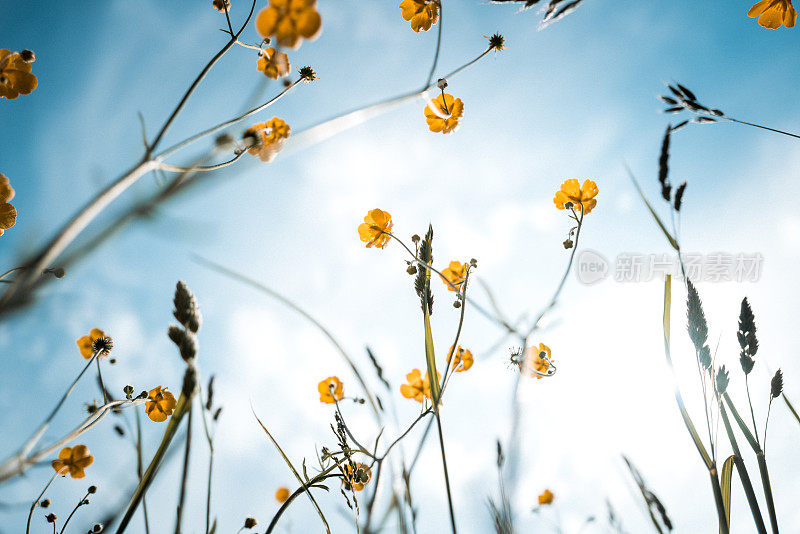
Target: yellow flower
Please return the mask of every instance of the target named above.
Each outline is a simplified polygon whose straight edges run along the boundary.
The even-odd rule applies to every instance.
[[[279,487],[275,494],[275,498],[278,502],[283,503],[288,500],[290,496],[290,492],[288,488],[284,487]]]
[[[15,207],[9,203],[15,196],[15,192],[9,183],[9,179],[0,173],[0,237],[8,229],[15,225],[17,217],[17,211]]]
[[[262,37],[267,38],[274,36],[280,46],[295,49],[299,47],[303,39],[313,39],[317,37],[321,29],[321,18],[316,9],[316,0],[270,0],[269,5],[260,12],[255,21],[257,30]]]
[[[425,398],[430,399],[431,394],[429,377],[427,371],[426,372],[424,378],[421,375],[421,371],[418,369],[413,369],[412,372],[406,375],[408,383],[400,386],[401,394],[406,398],[413,399],[421,403]],[[437,382],[441,377],[440,373],[437,370]]]
[[[164,422],[173,412],[177,404],[174,395],[165,388],[159,386],[149,391],[148,399],[145,403],[146,413],[149,418],[155,422]]]
[[[63,448],[59,453],[58,460],[54,460],[51,464],[56,473],[66,476],[68,474],[73,478],[84,478],[85,474],[84,470],[93,463],[93,458],[85,445],[75,445],[77,446]]]
[[[598,189],[595,182],[587,179],[581,186],[577,179],[568,179],[561,185],[561,189],[555,193],[554,202],[558,209],[567,209],[564,204],[571,202],[579,214],[582,206],[584,214],[588,214],[595,206],[597,202],[594,197],[598,194]]]
[[[261,160],[265,162],[270,162],[275,158],[282,148],[285,140],[290,136],[291,130],[290,126],[282,119],[276,117],[264,123],[258,123],[247,129],[244,134],[244,138],[255,138],[255,144],[247,150],[250,155],[258,155]]]
[[[12,52],[7,49],[0,49],[0,98],[15,99],[21,94],[26,95],[35,90],[38,84],[38,80],[36,76],[31,73],[32,68],[30,64],[36,59],[31,51],[24,50],[21,52]]]
[[[551,357],[551,349],[542,343],[541,342],[538,346],[534,345],[527,348],[525,352],[524,364],[526,369],[531,376],[541,379],[542,377],[539,373],[547,374],[547,373],[550,368],[550,362],[554,361]],[[545,353],[546,359],[542,357],[542,353]]]
[[[113,347],[113,340],[109,337],[101,330],[93,328],[88,335],[83,336],[76,341],[82,356],[86,359],[90,359],[96,351],[99,357],[107,355]]]
[[[554,495],[549,489],[545,489],[543,493],[538,496],[539,505],[551,505],[554,499]]]
[[[336,376],[332,376],[321,381],[318,385],[318,391],[320,394],[320,401],[324,403],[333,404],[343,398],[343,383]],[[331,393],[331,386],[333,386],[333,390]]]
[[[758,23],[765,28],[776,29],[783,25],[789,28],[794,27],[797,17],[797,13],[790,0],[761,0],[751,7],[747,15],[752,18],[758,17]]]
[[[458,98],[454,99],[452,95],[442,93],[436,99],[431,100],[438,110],[435,111],[431,109],[431,103],[427,104],[424,111],[429,129],[433,132],[448,134],[455,131],[463,114],[464,107],[462,101]]]
[[[391,238],[388,233],[392,230],[393,224],[391,220],[391,216],[388,212],[377,209],[372,209],[364,218],[364,223],[359,225],[358,231],[361,241],[365,242],[367,248],[374,246],[378,248],[383,248],[387,245]]]
[[[450,362],[452,356],[452,362],[453,368],[455,372],[461,372],[466,371],[471,368],[474,362],[472,353],[468,350],[463,348],[459,345],[456,350],[454,357],[453,356],[453,346],[450,347],[448,354],[447,361]]]
[[[265,74],[269,78],[274,80],[288,75],[290,71],[290,65],[287,54],[282,52],[277,52],[274,47],[269,47],[259,54],[259,58],[257,64],[257,69]]]
[[[342,480],[345,490],[361,491],[370,480],[372,475],[371,471],[367,465],[360,463],[352,464],[354,463],[349,463],[344,466],[345,475]]]
[[[403,0],[399,5],[402,11],[403,20],[410,21],[412,29],[418,33],[420,30],[427,31],[438,21],[439,15],[439,11],[438,0]]]
[[[442,271],[443,281],[449,291],[456,291],[460,288],[466,277],[467,269],[467,263],[462,264],[457,261],[451,261],[448,267]]]

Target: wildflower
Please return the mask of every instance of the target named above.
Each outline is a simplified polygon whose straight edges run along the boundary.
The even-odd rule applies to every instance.
[[[504,37],[500,34],[496,33],[489,37],[485,35],[483,36],[488,39],[489,43],[489,48],[495,51],[495,52],[500,51],[506,49]]]
[[[65,475],[69,474],[72,478],[83,478],[85,475],[84,469],[93,463],[93,458],[85,445],[75,445],[77,446],[63,448],[60,452],[57,460],[52,461],[51,465],[56,472],[61,475]]]
[[[417,33],[421,30],[428,31],[433,25],[437,23],[439,16],[439,9],[438,0],[403,0],[399,5],[402,11],[403,20],[410,21],[412,29]]]
[[[345,475],[342,480],[345,490],[352,491],[361,491],[370,480],[372,475],[371,471],[367,465],[360,463],[349,463],[345,465]]]
[[[541,379],[543,374],[547,374],[551,366],[552,361],[550,348],[542,343],[537,346],[534,345],[527,348],[523,364],[531,376],[535,376],[537,379]]]
[[[581,206],[584,214],[588,214],[594,208],[597,203],[595,197],[598,193],[596,182],[586,179],[581,186],[577,179],[567,179],[561,186],[560,190],[555,193],[554,202],[558,209],[569,209],[565,204],[570,203],[575,206]]]
[[[320,394],[320,401],[324,403],[332,404],[342,399],[343,397],[343,383],[335,376],[331,376],[321,381],[318,385],[318,391]]]
[[[429,129],[433,132],[447,134],[455,131],[463,114],[463,104],[460,98],[454,99],[451,94],[443,93],[426,105],[424,112]],[[431,109],[431,102],[438,108],[435,111]]]
[[[538,501],[540,506],[543,505],[548,505],[552,504],[554,499],[554,495],[549,489],[545,489],[543,493],[538,496]]]
[[[279,45],[285,47],[295,49],[299,47],[303,39],[313,39],[317,37],[321,29],[321,18],[316,9],[316,0],[270,0],[269,6],[260,11],[256,19],[256,28],[260,35],[265,38],[275,36]]]
[[[15,207],[9,203],[15,196],[15,192],[9,183],[9,179],[0,173],[0,237],[8,229],[15,225],[17,217],[17,212]]]
[[[265,162],[270,162],[275,158],[282,148],[285,140],[290,136],[291,130],[290,126],[282,119],[276,117],[264,123],[257,123],[245,131],[244,135],[245,139],[250,138],[255,138],[255,144],[247,150],[252,155],[258,155],[261,160]]]
[[[453,357],[452,365],[455,372],[461,372],[466,371],[471,368],[474,362],[472,353],[468,350],[463,348],[459,345],[453,355],[454,347],[450,346],[447,359],[449,363]]]
[[[361,241],[365,242],[367,248],[374,246],[378,248],[385,248],[391,238],[389,234],[392,230],[393,224],[391,220],[391,216],[388,212],[377,209],[372,209],[364,218],[364,223],[359,225],[358,231]]]
[[[217,11],[221,13],[225,13],[226,11],[230,11],[231,4],[230,0],[213,0],[212,5]]]
[[[275,81],[280,77],[284,77],[288,75],[290,71],[290,66],[287,54],[282,52],[277,52],[274,47],[268,47],[259,54],[259,58],[257,64],[257,69],[265,74],[265,76]]]
[[[315,71],[309,66],[304,66],[298,70],[299,75],[300,79],[308,83],[317,79]],[[284,82],[288,84],[288,80]]]
[[[145,403],[146,414],[153,422],[164,422],[173,412],[177,404],[177,402],[173,394],[161,386],[159,386],[149,391],[148,395],[148,399]]]
[[[458,291],[466,277],[467,269],[467,263],[462,264],[457,261],[451,261],[448,267],[442,271],[442,278],[449,291]]]
[[[89,359],[97,352],[99,357],[108,355],[113,347],[113,339],[105,335],[103,331],[93,327],[89,335],[83,336],[76,341],[81,354],[85,359]]]
[[[288,500],[290,496],[290,492],[288,488],[284,487],[279,487],[275,494],[275,498],[278,502],[283,503]]]
[[[769,29],[776,29],[784,25],[788,28],[794,27],[797,17],[797,13],[790,0],[761,0],[751,7],[747,15],[752,18],[758,17],[758,23],[762,26]]]
[[[31,51],[13,52],[7,49],[0,49],[0,98],[4,97],[10,100],[16,98],[21,94],[26,95],[35,90],[38,84],[38,80],[36,76],[31,73],[32,68],[31,64],[35,59],[34,55]]]
[[[425,398],[430,399],[431,394],[429,377],[427,372],[427,370],[423,379],[419,369],[413,369],[412,372],[406,375],[408,383],[400,386],[401,394],[406,398],[413,399],[421,403]],[[437,372],[437,381],[442,376]]]

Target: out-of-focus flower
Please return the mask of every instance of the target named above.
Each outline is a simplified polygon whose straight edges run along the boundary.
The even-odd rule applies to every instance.
[[[403,0],[399,5],[402,11],[403,20],[410,21],[412,29],[418,33],[420,30],[427,31],[439,20],[439,11],[438,0]]]
[[[173,394],[161,386],[159,386],[149,391],[148,395],[148,399],[145,403],[146,414],[153,422],[164,422],[173,412],[177,404],[177,402]]]
[[[463,114],[463,102],[458,98],[454,98],[451,94],[443,93],[431,101],[437,107],[436,111],[432,110],[430,101],[426,106],[424,111],[429,129],[433,132],[438,133],[448,134],[455,131]]]
[[[268,47],[259,54],[259,58],[257,64],[257,69],[265,74],[269,78],[274,80],[288,75],[290,71],[290,64],[286,53],[276,51],[274,47]]]
[[[769,29],[776,29],[784,25],[788,28],[794,27],[797,17],[797,13],[790,0],[761,0],[751,7],[747,15],[752,18],[758,17],[758,23],[762,26]]]
[[[0,98],[15,99],[21,94],[26,95],[31,93],[38,85],[38,80],[36,76],[31,73],[32,68],[31,63],[35,60],[35,56],[32,52],[25,50],[21,52],[12,52],[7,49],[0,49]]]
[[[353,464],[348,462],[344,467],[345,475],[342,479],[345,490],[350,491],[361,491],[370,480],[372,475],[371,471],[367,465],[360,463]]]
[[[539,505],[548,505],[552,504],[554,499],[554,495],[549,489],[545,489],[543,493],[538,496]]]
[[[455,372],[461,372],[466,371],[471,368],[474,362],[472,353],[468,350],[463,348],[459,345],[453,355],[453,346],[450,347],[447,359],[449,363],[453,359],[451,364]]]
[[[255,22],[257,30],[262,37],[267,38],[274,36],[280,46],[295,49],[299,47],[303,39],[315,39],[321,30],[321,18],[316,9],[316,0],[270,0],[269,6],[263,9],[258,15]]]
[[[413,369],[412,372],[406,375],[408,383],[400,386],[401,394],[406,398],[413,399],[421,403],[425,398],[430,399],[431,394],[429,377],[427,371],[426,372],[423,379],[420,369]],[[441,375],[437,370],[437,382]]]
[[[594,198],[598,193],[596,182],[586,179],[581,186],[577,179],[567,179],[561,186],[560,190],[555,193],[554,202],[558,209],[568,209],[565,205],[571,202],[578,214],[583,206],[583,214],[589,214],[598,201]]]
[[[231,3],[230,0],[213,0],[212,5],[218,12],[222,13],[229,12],[231,7]]]
[[[457,261],[451,261],[448,267],[442,271],[443,281],[449,291],[458,291],[460,288],[466,277],[467,269],[468,265],[465,263],[461,263]]]
[[[526,369],[530,375],[539,379],[543,378],[536,372],[546,374],[552,361],[550,348],[541,343],[538,346],[534,345],[526,348],[525,353],[524,364]],[[546,358],[541,357],[543,352]]]
[[[335,376],[331,376],[321,381],[318,385],[318,391],[320,394],[320,401],[324,403],[333,404],[343,398],[343,383]]]
[[[88,335],[83,336],[76,341],[81,354],[86,359],[90,359],[96,351],[99,357],[105,356],[110,353],[113,346],[113,340],[100,329],[93,328]]]
[[[252,155],[258,155],[261,160],[265,162],[269,162],[273,160],[281,150],[286,139],[290,136],[291,130],[290,126],[282,119],[276,117],[264,123],[258,123],[247,129],[244,134],[245,139],[251,138],[254,139],[255,144],[248,149],[248,153]]]
[[[359,225],[358,231],[361,241],[365,242],[367,249],[374,246],[377,248],[383,248],[387,245],[391,238],[388,233],[392,230],[393,224],[391,216],[388,212],[377,209],[372,209],[364,218],[364,223]]]
[[[17,217],[17,209],[9,202],[15,197],[15,191],[11,186],[7,177],[0,173],[0,237],[8,229],[15,225]]]
[[[56,472],[61,475],[65,475],[69,474],[72,478],[84,478],[85,474],[84,470],[93,463],[94,458],[91,455],[88,448],[84,445],[74,445],[76,446],[63,448],[60,452],[57,460],[52,461],[51,465]]]
[[[275,498],[278,502],[283,503],[288,500],[290,496],[290,492],[288,488],[284,487],[281,487],[276,490]]]

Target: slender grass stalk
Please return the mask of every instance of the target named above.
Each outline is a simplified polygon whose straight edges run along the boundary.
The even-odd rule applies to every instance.
[[[437,408],[434,413],[434,416],[437,424],[440,448],[441,452],[443,468],[445,479],[451,527],[454,534],[458,533],[457,532],[456,524],[451,492],[448,469],[447,467],[443,435],[441,424],[440,414]]]
[[[177,508],[176,519],[175,534],[181,534],[181,530],[185,501],[187,490],[188,478],[192,439],[192,424],[193,404],[188,408],[187,419],[187,425],[182,474],[180,486],[179,500]]]
[[[135,410],[136,428],[136,441],[137,463],[137,474],[140,484],[143,476],[142,440],[141,423],[139,412]],[[142,503],[145,534],[149,534],[149,521],[146,496],[143,496]]]
[[[28,514],[26,530],[26,534],[30,534],[30,529],[32,516],[35,509],[44,494],[58,475],[58,472],[56,472],[47,483],[44,488],[39,495],[33,502],[30,507],[29,514]]]
[[[64,534],[67,526],[74,515],[77,511],[85,503],[89,503],[86,500],[91,493],[87,491],[87,492],[73,509],[62,526],[60,534]],[[54,524],[54,532],[55,530],[55,522]]]
[[[202,391],[201,393],[201,417],[205,435],[209,450],[209,455],[208,478],[206,497],[206,509],[205,534],[210,534],[211,522],[210,524],[211,510],[212,478],[213,474],[214,450],[213,437],[207,421],[207,409],[206,405],[202,400]]]
[[[426,89],[430,86],[436,70],[438,63],[442,38],[443,16],[443,0],[438,0],[439,17],[437,33],[437,38],[435,52],[433,62],[425,85]]]

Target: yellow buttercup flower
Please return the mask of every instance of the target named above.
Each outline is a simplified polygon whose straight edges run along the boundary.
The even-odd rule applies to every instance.
[[[30,94],[38,85],[38,80],[36,76],[31,73],[32,68],[31,63],[36,60],[34,54],[28,50],[24,50],[21,52],[12,52],[7,49],[0,49],[0,98],[15,99],[21,94],[24,95]]]
[[[263,9],[258,15],[255,22],[257,30],[262,37],[267,38],[274,36],[280,46],[295,49],[299,47],[303,39],[315,39],[321,31],[321,18],[316,9],[316,0],[270,0],[269,6]]]
[[[248,149],[248,153],[252,155],[258,155],[261,161],[268,162],[272,161],[277,155],[283,147],[283,143],[288,139],[291,133],[291,127],[282,119],[276,117],[264,123],[258,123],[247,129],[244,134],[244,139],[253,138],[255,143]]]
[[[286,77],[290,72],[290,64],[286,53],[276,51],[272,46],[259,53],[259,58],[257,64],[257,69],[265,74],[265,76],[276,81],[279,77]]]
[[[461,372],[466,371],[472,367],[474,360],[471,351],[463,348],[459,345],[453,355],[453,351],[454,347],[451,346],[448,353],[447,361],[450,362],[452,357],[452,365],[455,372]]]
[[[431,394],[429,377],[427,371],[426,372],[423,379],[420,369],[413,369],[412,372],[406,375],[408,383],[400,386],[401,394],[406,398],[413,399],[421,403],[425,398],[430,399]],[[437,382],[441,377],[440,373],[437,370]]]
[[[429,129],[433,132],[447,134],[455,131],[463,114],[464,107],[460,98],[454,98],[449,94],[443,93],[431,101],[437,107],[437,111],[432,110],[429,102],[426,106],[424,111]]]
[[[449,291],[456,291],[460,288],[466,277],[467,269],[468,265],[465,263],[463,264],[457,261],[451,261],[448,267],[442,271],[443,281]]]
[[[364,218],[364,223],[359,225],[358,231],[361,241],[365,242],[367,249],[374,246],[377,248],[385,248],[391,238],[389,234],[392,230],[393,224],[391,216],[388,212],[377,209],[372,209]]]
[[[551,357],[551,349],[542,343],[541,342],[538,346],[534,345],[527,348],[525,352],[524,364],[526,369],[531,376],[541,379],[542,377],[539,373],[547,374],[547,373],[550,368],[550,364],[554,361]],[[545,358],[541,357],[544,352]]]
[[[290,492],[288,488],[284,487],[281,487],[276,490],[275,498],[278,502],[283,503],[288,500],[290,496]]]
[[[165,388],[159,386],[149,391],[148,395],[148,399],[145,403],[146,414],[153,422],[164,422],[173,412],[177,404],[174,395]]]
[[[552,504],[554,499],[554,495],[549,489],[545,489],[543,493],[538,496],[539,505],[548,505]]]
[[[66,476],[68,474],[73,478],[84,478],[85,474],[84,470],[93,463],[93,458],[85,445],[75,445],[77,446],[63,448],[59,453],[58,459],[51,462],[51,465],[58,474]]]
[[[320,394],[320,402],[333,404],[343,398],[343,383],[335,376],[331,376],[321,381],[318,385],[318,391]],[[333,387],[331,392],[331,386]]]
[[[107,355],[113,347],[113,340],[100,329],[93,328],[88,335],[83,336],[76,341],[82,356],[86,359],[90,359],[96,351],[99,357]]]
[[[555,193],[554,202],[558,209],[566,209],[567,202],[571,203],[579,214],[582,206],[583,214],[589,214],[598,201],[594,198],[598,193],[596,182],[586,179],[581,186],[577,179],[567,179],[561,186],[560,190]]]
[[[761,0],[751,7],[747,15],[752,18],[758,17],[758,23],[762,26],[769,29],[776,29],[784,25],[788,28],[794,27],[797,19],[797,13],[790,0]]]
[[[399,5],[402,11],[403,20],[410,21],[412,29],[418,33],[420,30],[427,31],[439,20],[439,9],[438,0],[403,0]]]
[[[342,480],[345,490],[350,491],[361,491],[370,480],[372,475],[371,471],[367,465],[360,463],[347,463],[344,467],[345,475]]]
[[[0,173],[0,236],[2,236],[5,231],[15,225],[17,217],[17,209],[9,202],[15,197],[15,191],[11,186],[7,177]]]

